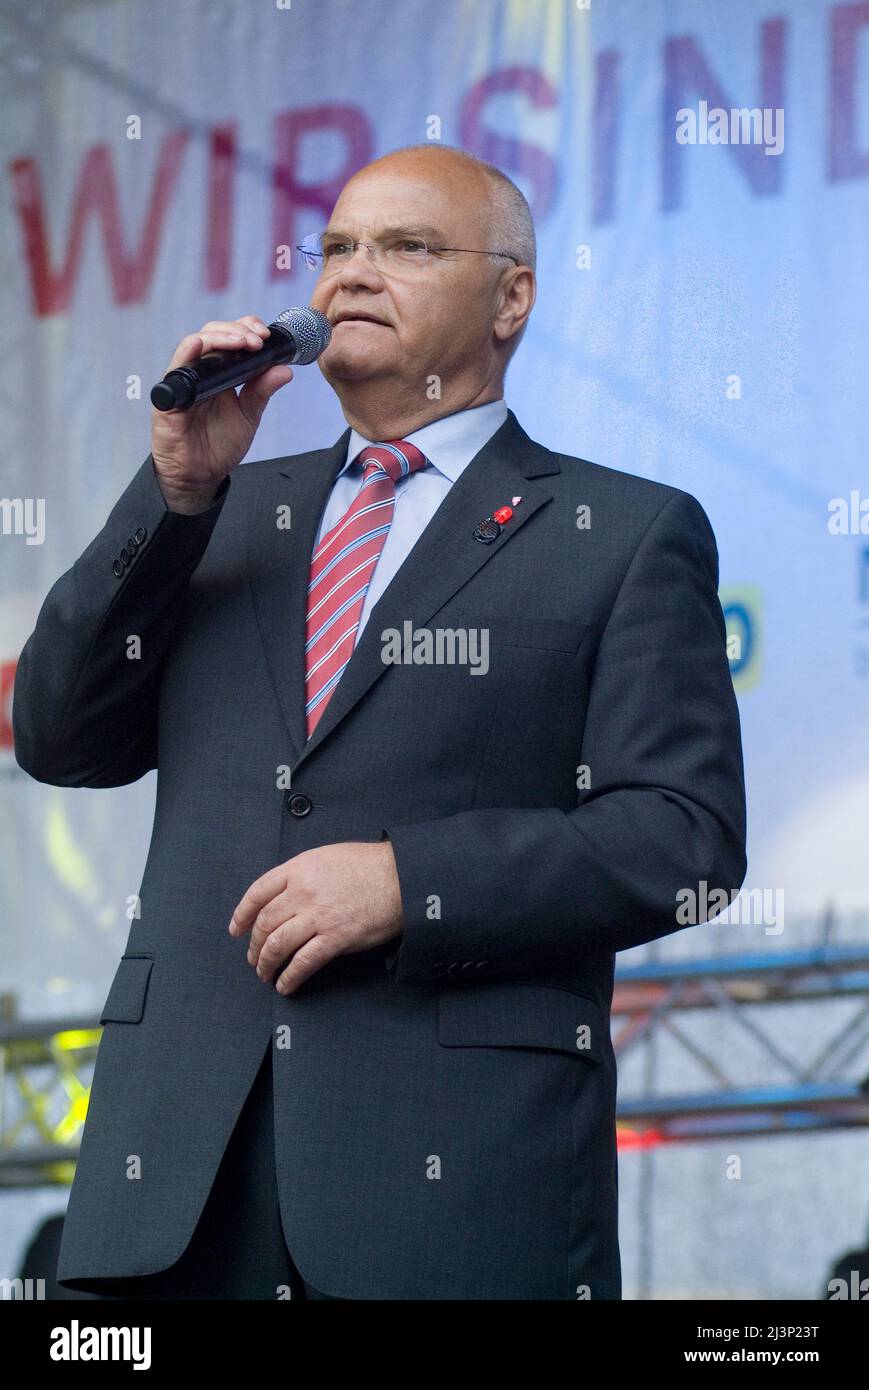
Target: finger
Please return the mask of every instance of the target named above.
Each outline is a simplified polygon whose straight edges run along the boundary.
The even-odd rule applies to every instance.
[[[221,345],[226,341],[237,342],[245,346],[258,348],[262,346],[263,338],[262,334],[248,324],[238,321],[210,321],[199,330],[199,336],[203,337],[212,345]]]
[[[279,865],[262,875],[250,885],[232,913],[228,929],[231,935],[238,937],[250,929],[259,912],[287,886],[286,867]]]
[[[254,316],[249,316],[233,320],[220,320],[210,321],[202,326],[199,332],[214,333],[218,334],[225,333],[247,337],[253,336],[262,341],[263,335],[267,336],[269,331],[262,321]]]
[[[276,927],[267,937],[263,944],[256,969],[257,975],[264,981],[273,979],[293,956],[315,933],[315,925],[311,919],[295,916]]]
[[[255,337],[261,345],[263,340],[269,336],[271,331],[261,318],[251,315],[241,317],[236,320],[228,321],[211,321],[203,326],[200,332],[214,333],[219,334],[224,332],[246,338]]]
[[[249,942],[247,957],[249,963],[254,966],[259,965],[263,948],[274,932],[278,930],[296,916],[296,911],[286,894],[280,894],[261,911],[255,919]]]
[[[239,408],[252,426],[257,426],[270,399],[274,394],[293,379],[293,369],[287,365],[277,365],[249,380],[238,394]]]
[[[172,370],[184,364],[203,353],[203,337],[199,334],[190,334],[181,340],[177,346],[166,371]]]
[[[206,324],[198,333],[188,335],[178,344],[169,365],[170,371],[186,364],[205,353],[216,349],[239,350],[246,348],[257,350],[262,346],[263,338],[252,329],[234,323],[218,324]]]
[[[295,952],[290,962],[278,977],[275,986],[277,992],[283,995],[292,994],[308,979],[340,954],[334,939],[324,936],[315,934]]]
[[[270,328],[263,319],[255,315],[247,315],[239,318],[236,322],[246,327],[252,329],[264,338],[269,336],[271,332]]]

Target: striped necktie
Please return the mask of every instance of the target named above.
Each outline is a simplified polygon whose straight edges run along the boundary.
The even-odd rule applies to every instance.
[[[307,733],[310,738],[352,655],[367,591],[394,515],[396,481],[426,466],[428,459],[411,443],[398,439],[366,447],[356,456],[364,471],[359,492],[345,515],[326,533],[313,553],[309,581],[306,632],[306,713]]]

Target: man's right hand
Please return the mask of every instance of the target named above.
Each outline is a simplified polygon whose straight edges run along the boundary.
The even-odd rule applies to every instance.
[[[235,388],[229,388],[185,410],[152,411],[152,459],[160,487],[169,510],[187,513],[202,511],[210,505],[224,478],[237,466],[248,452],[270,397],[293,378],[292,367],[278,364],[248,381],[237,395]],[[257,350],[269,335],[269,328],[261,318],[250,314],[235,321],[210,321],[196,333],[186,336],[178,345],[167,370],[175,369],[214,349]]]

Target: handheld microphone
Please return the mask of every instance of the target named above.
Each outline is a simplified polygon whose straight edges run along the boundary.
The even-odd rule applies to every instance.
[[[314,362],[329,344],[332,328],[326,316],[313,308],[295,307],[282,312],[269,326],[270,334],[259,350],[212,350],[182,367],[169,371],[162,381],[153,386],[150,393],[151,403],[160,411],[187,410],[194,404],[231,387],[237,386],[277,364],[306,365]]]

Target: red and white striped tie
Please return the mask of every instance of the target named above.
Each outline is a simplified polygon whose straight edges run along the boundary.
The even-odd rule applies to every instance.
[[[412,444],[399,438],[364,448],[357,457],[364,470],[359,492],[343,518],[322,538],[311,559],[306,630],[306,711],[307,733],[310,738],[352,655],[367,591],[394,515],[396,481],[426,466],[428,459]]]

